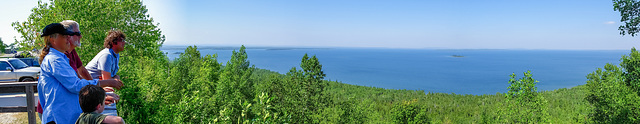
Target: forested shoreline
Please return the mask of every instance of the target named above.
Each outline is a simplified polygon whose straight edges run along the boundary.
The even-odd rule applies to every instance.
[[[585,76],[588,80],[585,85],[548,91],[538,91],[536,86],[537,82],[528,70],[521,76],[512,73],[510,80],[505,80],[510,86],[505,88],[509,92],[486,95],[467,95],[440,93],[411,90],[399,90],[360,86],[325,80],[321,62],[313,55],[301,55],[300,65],[292,65],[289,73],[283,74],[256,68],[250,63],[244,46],[233,52],[230,60],[223,64],[217,60],[217,55],[201,55],[196,46],[188,47],[176,60],[169,60],[160,49],[166,38],[148,14],[146,8],[140,0],[84,0],[39,2],[26,21],[11,24],[21,35],[17,42],[23,50],[41,49],[45,45],[39,34],[45,25],[63,20],[74,20],[79,23],[83,38],[82,46],[77,51],[83,62],[87,62],[102,49],[105,32],[114,29],[120,30],[127,35],[125,50],[121,54],[119,74],[125,86],[116,93],[120,95],[118,107],[118,115],[124,118],[127,123],[303,123],[507,123],[640,123],[640,75],[640,53],[633,47],[628,55],[622,56],[620,65],[602,63],[604,68],[594,68],[594,72]],[[637,20],[637,6],[640,2],[631,0],[614,0],[614,10],[621,11],[622,21]],[[638,23],[620,26],[621,34],[629,33],[633,36],[638,30]]]
[[[141,123],[166,122],[179,123],[217,122],[232,123],[392,123],[500,123],[519,122],[518,118],[524,118],[508,112],[516,112],[522,110],[510,110],[507,106],[515,103],[507,101],[506,94],[500,93],[489,95],[467,95],[440,93],[425,93],[425,91],[405,90],[398,90],[352,85],[334,81],[321,80],[324,76],[320,61],[314,56],[310,57],[306,55],[302,56],[300,68],[294,67],[287,74],[283,74],[250,66],[244,46],[234,53],[230,61],[224,66],[215,59],[215,55],[207,55],[202,57],[196,47],[189,46],[181,56],[173,61],[165,61],[161,64],[144,64],[140,69],[128,71],[127,76],[138,80],[127,81],[129,85],[119,92],[123,95],[120,113],[130,121]],[[588,121],[588,116],[593,108],[585,99],[587,89],[583,85],[571,88],[564,88],[552,91],[545,91],[539,92],[547,104],[533,109],[544,108],[546,114],[528,122],[583,123]],[[514,83],[517,78],[513,77]]]

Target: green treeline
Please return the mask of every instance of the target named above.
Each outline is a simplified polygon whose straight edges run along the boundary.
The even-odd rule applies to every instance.
[[[517,78],[517,74],[512,74],[507,82],[511,85],[505,88],[509,92],[490,95],[468,95],[437,93],[428,93],[412,90],[395,90],[346,84],[339,82],[325,80],[321,62],[314,56],[303,55],[299,68],[293,67],[287,74],[281,74],[267,70],[256,68],[247,60],[248,56],[243,45],[238,51],[233,51],[231,59],[224,65],[217,61],[217,55],[207,55],[203,57],[195,47],[188,47],[180,57],[170,62],[167,58],[157,59],[137,58],[137,63],[144,63],[125,67],[127,71],[121,71],[127,86],[118,92],[122,96],[119,113],[130,123],[199,123],[208,122],[231,123],[638,123],[638,92],[640,53],[633,48],[629,55],[622,56],[620,67],[610,64],[605,65],[603,70],[599,68],[588,76],[587,84],[570,88],[564,88],[552,91],[538,91],[536,87],[537,82],[528,71],[523,73],[523,77]]]
[[[512,79],[504,83],[511,83],[508,93],[491,95],[467,95],[436,93],[427,93],[423,91],[405,90],[395,90],[346,84],[340,82],[323,80],[324,75],[320,61],[314,56],[303,55],[299,68],[293,67],[287,74],[281,74],[267,70],[254,68],[248,61],[244,46],[233,52],[231,59],[224,65],[218,62],[215,55],[207,55],[203,57],[195,47],[188,47],[180,57],[172,61],[148,59],[138,63],[143,63],[122,74],[132,81],[125,81],[127,86],[117,93],[121,93],[120,114],[130,123],[200,123],[207,122],[230,123],[542,123],[546,122],[559,123],[575,123],[588,122],[592,106],[584,99],[587,92],[585,86],[549,91],[537,92],[535,81],[529,72],[524,72],[524,77],[517,79],[515,74],[511,75]]]

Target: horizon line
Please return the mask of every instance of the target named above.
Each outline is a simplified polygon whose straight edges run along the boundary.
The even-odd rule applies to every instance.
[[[635,47],[632,46],[626,49],[565,49],[543,48],[457,48],[435,47],[425,47],[421,48],[405,47],[382,47],[360,46],[277,46],[255,45],[256,46],[250,45],[244,45],[248,49],[274,48],[278,48],[301,49],[329,49],[338,48],[361,49],[396,49],[419,50],[557,50],[566,51],[589,51],[593,50],[602,51],[609,51],[626,50],[630,50]],[[194,44],[190,45],[182,44],[161,44],[163,45],[160,47],[169,46],[181,47],[196,46],[210,47],[227,48],[239,48],[243,45],[228,45],[205,44]]]

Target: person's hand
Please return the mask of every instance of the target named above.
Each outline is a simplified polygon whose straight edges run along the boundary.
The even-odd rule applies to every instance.
[[[116,75],[112,78],[119,80],[121,79],[119,75]]]
[[[119,75],[115,75],[112,79],[119,81],[121,81],[122,82]]]
[[[113,80],[114,79],[110,79],[106,80],[100,80],[98,83],[100,87],[112,87],[119,90],[123,85],[121,81]]]
[[[118,102],[120,98],[119,99],[119,95],[112,93],[107,93],[106,95],[105,104],[107,105]]]

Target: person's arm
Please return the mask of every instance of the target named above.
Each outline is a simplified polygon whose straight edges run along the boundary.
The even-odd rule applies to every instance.
[[[108,105],[112,103],[118,102],[120,98],[119,99],[119,95],[112,93],[110,94],[106,94],[105,100],[105,104]]]
[[[112,79],[116,76],[112,76],[112,74],[110,71],[114,68],[116,68],[113,66],[115,59],[107,55],[103,55],[98,58],[97,70],[100,70],[100,76],[101,76],[103,80],[110,79]],[[119,76],[117,79],[119,80]]]
[[[118,75],[114,75],[116,76],[111,77],[111,73],[110,72],[102,71],[101,70],[101,75],[103,79],[103,80],[108,79],[113,79],[118,81],[122,81],[120,79],[120,76]]]
[[[101,70],[101,75],[103,80],[112,79],[114,78],[112,76],[111,78],[111,73],[103,70]]]
[[[99,80],[97,84],[97,86],[104,87],[112,87],[116,89],[120,89],[123,85],[121,81],[113,80],[114,79],[111,79],[107,80]]]
[[[74,70],[69,66],[68,62],[63,60],[64,59],[57,59],[50,63],[53,65],[50,65],[51,69],[51,73],[53,77],[61,83],[64,88],[73,93],[79,93],[82,87],[91,84],[95,85],[98,84],[98,80],[85,80],[78,78],[78,77]]]
[[[125,123],[123,119],[121,117],[117,116],[109,116],[105,117],[105,118],[102,123],[107,124],[123,124]]]
[[[89,80],[93,80],[93,79],[88,71],[84,66],[81,66],[77,68],[77,70],[79,77],[81,77],[83,79]]]

